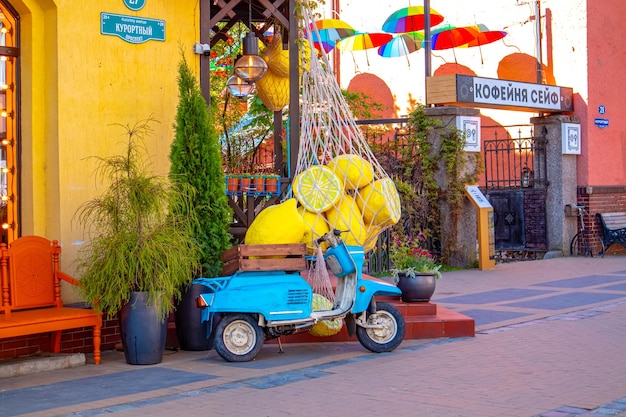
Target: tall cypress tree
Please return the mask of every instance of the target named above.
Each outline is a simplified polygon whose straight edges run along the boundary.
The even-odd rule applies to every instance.
[[[170,157],[170,176],[178,181],[185,181],[192,185],[196,191],[193,201],[194,209],[197,214],[198,221],[194,229],[194,234],[202,250],[201,264],[203,277],[214,277],[219,275],[222,266],[221,253],[230,246],[229,226],[232,219],[232,213],[227,200],[218,134],[215,130],[207,104],[203,97],[198,83],[183,55],[178,67],[179,102],[174,126],[175,138],[171,146]]]

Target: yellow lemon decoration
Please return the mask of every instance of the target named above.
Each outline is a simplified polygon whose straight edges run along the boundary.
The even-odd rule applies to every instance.
[[[292,198],[282,203],[267,207],[259,213],[250,225],[246,233],[244,240],[245,244],[282,244],[299,243],[304,235],[306,226],[302,216],[297,209],[297,201]]]
[[[263,58],[266,62],[270,71],[281,77],[289,77],[289,50],[283,50],[281,36],[276,33],[272,40],[264,51]]]
[[[313,165],[300,173],[294,179],[292,186],[294,195],[300,204],[309,211],[316,213],[321,213],[331,208],[343,195],[343,190],[338,177],[329,169],[321,165]]]
[[[347,190],[351,190],[360,188],[368,184],[373,180],[374,172],[372,165],[370,162],[357,155],[351,154],[342,154],[332,159],[327,165],[331,169],[332,169],[342,182]]]
[[[343,325],[342,319],[334,319],[332,320],[325,320],[317,322],[309,331],[309,333],[314,336],[321,337],[331,336],[339,332]],[[313,294],[312,305],[312,309],[315,311],[332,309],[333,305],[331,301],[319,294]]]
[[[374,249],[378,240],[379,233],[381,232],[381,227],[374,225],[367,225],[366,228],[366,235],[365,240],[363,245],[364,247],[364,252],[368,252]]]
[[[266,106],[273,111],[281,111],[289,102],[290,97],[289,92],[289,77],[282,77],[276,74],[272,71],[267,71],[263,77],[256,81],[257,95],[263,103]]]
[[[330,230],[325,217],[322,213],[314,213],[299,207],[299,212],[302,214],[305,225],[305,230],[304,235],[301,241],[307,245],[307,253],[311,255],[316,254],[317,245],[313,242]],[[328,245],[325,241],[322,244],[322,249],[326,249]]]
[[[399,195],[393,181],[389,178],[384,178],[373,182],[359,190],[356,199],[358,205],[363,215],[363,220],[366,225],[375,225],[385,227],[395,224],[400,220],[401,212],[401,205]]]
[[[353,197],[349,195],[344,195],[337,205],[329,210],[325,213],[331,228],[350,232],[341,235],[347,245],[363,246],[366,235],[366,231],[360,210]]]

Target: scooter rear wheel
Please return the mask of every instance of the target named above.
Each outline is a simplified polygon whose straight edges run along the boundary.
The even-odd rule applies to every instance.
[[[255,358],[262,348],[264,340],[263,330],[257,323],[254,317],[248,314],[231,314],[222,317],[216,328],[215,333],[214,347],[220,357],[229,362],[244,362],[249,361]]]
[[[359,341],[366,349],[376,353],[389,352],[395,349],[403,340],[405,333],[405,323],[404,318],[398,309],[389,303],[376,303],[376,314],[367,313],[367,325],[382,325],[382,328],[365,328],[357,325],[356,334]]]

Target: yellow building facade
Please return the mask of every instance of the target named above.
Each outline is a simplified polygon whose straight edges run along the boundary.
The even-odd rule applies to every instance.
[[[177,69],[183,52],[190,66],[198,70],[198,63],[193,54],[193,45],[199,35],[199,5],[197,0],[114,0],[92,1],[64,0],[0,0],[3,45],[0,51],[3,62],[4,124],[2,198],[5,211],[2,242],[10,242],[19,236],[33,234],[59,240],[63,247],[63,269],[72,273],[72,262],[81,244],[87,237],[74,221],[74,214],[81,203],[98,194],[103,189],[93,174],[95,163],[93,156],[105,156],[121,152],[125,138],[125,127],[148,118],[154,118],[153,133],[145,140],[155,172],[167,173],[169,148],[174,135],[173,126],[178,102]]]

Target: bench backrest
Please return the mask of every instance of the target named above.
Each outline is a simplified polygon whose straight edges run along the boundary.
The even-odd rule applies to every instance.
[[[626,229],[626,212],[614,212],[612,213],[598,213],[598,216],[601,220],[603,227],[609,230],[613,230]]]
[[[0,244],[0,272],[2,287],[2,311],[9,315],[11,310],[17,310],[42,307],[62,307],[62,302],[60,296],[60,280],[57,273],[59,256],[61,249],[58,242],[49,240],[39,236],[25,236],[17,239],[9,245]]]

